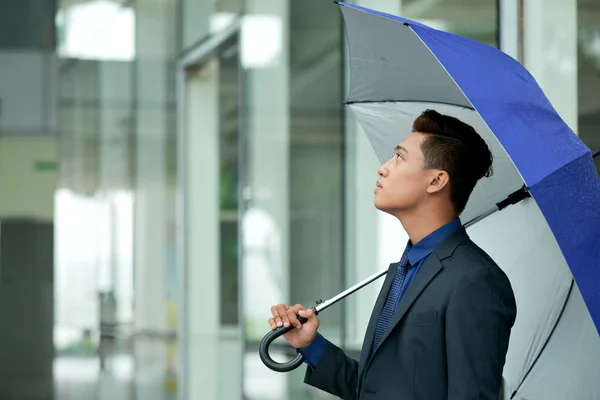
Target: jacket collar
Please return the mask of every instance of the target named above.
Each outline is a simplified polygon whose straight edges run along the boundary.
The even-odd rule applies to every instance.
[[[409,239],[408,246],[409,247],[408,256],[409,261],[412,266],[416,265],[423,259],[428,256],[442,243],[455,232],[462,228],[461,220],[457,218],[444,225],[432,232],[414,245],[413,247]]]

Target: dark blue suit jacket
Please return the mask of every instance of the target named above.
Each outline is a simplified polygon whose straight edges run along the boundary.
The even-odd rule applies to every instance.
[[[426,243],[435,243],[431,251],[419,260],[419,269],[404,286],[404,293],[398,304],[391,322],[377,350],[372,354],[371,349],[376,325],[396,270],[396,264],[391,264],[367,328],[359,362],[347,357],[342,350],[321,336],[310,346],[302,351],[308,362],[305,382],[344,399],[463,400],[468,399],[499,400],[503,368],[511,330],[516,317],[516,304],[510,283],[504,273],[487,254],[470,240],[464,228],[455,221],[415,245],[410,251],[428,247]]]

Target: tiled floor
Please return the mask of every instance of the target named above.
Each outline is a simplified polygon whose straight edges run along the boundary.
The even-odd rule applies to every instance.
[[[81,358],[73,357],[56,359],[54,363],[54,373],[56,400],[130,400],[134,399],[133,386],[133,363],[131,359],[125,356],[117,356],[107,370],[101,370],[99,360],[95,358]]]
[[[164,371],[156,368],[136,369],[132,357],[125,355],[114,356],[111,362],[107,363],[106,369],[102,370],[98,358],[90,357],[59,357],[54,362],[55,400],[177,400],[177,394],[166,383]],[[303,383],[304,368],[299,368],[293,372],[282,374],[268,370],[262,364],[257,353],[247,353],[244,360],[244,387],[245,397],[240,395],[239,399],[250,400],[286,400],[331,399],[329,395],[310,388]],[[205,400],[231,400],[229,399],[201,399]]]

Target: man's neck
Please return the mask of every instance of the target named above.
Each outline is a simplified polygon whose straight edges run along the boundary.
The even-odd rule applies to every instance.
[[[439,228],[449,223],[457,217],[455,214],[443,213],[427,212],[429,213],[412,213],[408,215],[397,215],[397,217],[401,223],[404,229],[408,233],[411,243],[414,245]]]

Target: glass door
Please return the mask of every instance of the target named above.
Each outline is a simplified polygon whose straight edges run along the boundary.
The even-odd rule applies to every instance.
[[[239,316],[238,260],[240,169],[243,153],[240,139],[239,52],[239,28],[235,24],[218,35],[210,38],[186,54],[179,63],[178,80],[179,118],[178,141],[178,188],[179,202],[178,223],[179,259],[183,304],[180,322],[181,347],[179,351],[180,361],[180,399],[241,399],[241,384],[243,344]]]

